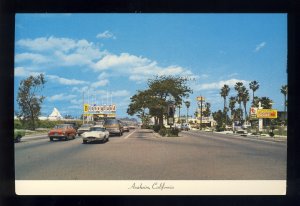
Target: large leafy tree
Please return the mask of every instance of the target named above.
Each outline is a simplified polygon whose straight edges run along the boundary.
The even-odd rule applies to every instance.
[[[255,91],[259,89],[259,82],[258,82],[254,80],[255,81],[253,81],[249,83],[249,86],[252,91],[252,104],[254,107],[255,96],[254,95]]]
[[[284,96],[284,111],[286,112],[287,111],[286,106],[287,108],[287,101],[288,87],[287,85],[283,85],[281,88],[281,92]]]
[[[135,98],[131,97],[131,102],[128,109],[128,114],[131,115],[135,114],[140,111],[144,108],[149,108],[149,114],[154,117],[158,118],[158,122],[162,127],[163,123],[163,118],[166,112],[166,109],[168,104],[168,100],[172,99],[175,105],[180,105],[183,98],[189,97],[189,93],[192,93],[192,91],[186,84],[188,80],[182,77],[168,76],[157,76],[153,79],[148,79],[148,89],[144,91],[138,91],[140,92],[144,92],[147,94],[143,102],[138,95]]]
[[[17,113],[18,118],[20,119],[23,125],[24,126],[34,130],[36,127],[36,123],[41,113],[41,105],[45,97],[39,94],[44,86],[45,82],[46,82],[43,74],[39,74],[41,75],[34,76],[30,76],[20,82],[20,86],[19,86],[17,98],[17,102],[19,106],[19,110]]]

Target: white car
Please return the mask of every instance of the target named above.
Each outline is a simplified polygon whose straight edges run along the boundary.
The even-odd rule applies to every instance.
[[[96,126],[91,127],[89,131],[83,133],[82,136],[83,140],[83,144],[88,143],[86,142],[98,141],[105,142],[109,141],[109,132],[104,127],[99,125],[94,125]]]

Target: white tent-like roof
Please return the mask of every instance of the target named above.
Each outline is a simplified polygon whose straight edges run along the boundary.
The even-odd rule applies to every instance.
[[[62,117],[60,113],[57,108],[54,108],[52,112],[49,116],[48,119],[51,120],[57,120],[62,119]]]

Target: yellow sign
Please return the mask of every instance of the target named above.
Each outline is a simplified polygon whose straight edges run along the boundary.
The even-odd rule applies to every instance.
[[[84,112],[88,112],[89,110],[89,104],[84,104]]]
[[[201,96],[198,96],[197,99],[197,101],[205,101],[205,98]]]
[[[271,109],[258,109],[257,112],[257,118],[277,118],[277,110]]]
[[[116,114],[115,113],[112,113],[108,114],[95,114],[99,117],[116,117]]]

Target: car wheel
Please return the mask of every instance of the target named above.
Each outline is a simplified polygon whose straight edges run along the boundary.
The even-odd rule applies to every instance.
[[[49,141],[53,141],[53,138],[52,137],[48,138],[51,140]]]
[[[83,144],[86,144],[87,142],[87,140],[83,140]]]

